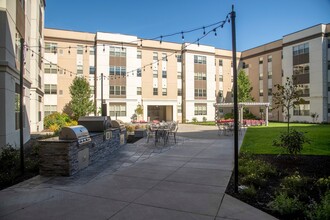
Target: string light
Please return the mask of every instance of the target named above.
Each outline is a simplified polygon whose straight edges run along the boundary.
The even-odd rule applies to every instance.
[[[169,55],[166,56],[166,61],[168,61],[168,57],[186,50],[186,48],[192,44],[197,43],[198,45],[199,46],[202,39],[212,32],[214,32],[215,36],[217,36],[216,30],[220,27],[223,28],[224,24],[228,22],[229,24],[230,20],[228,14],[225,20],[206,26],[200,27],[202,28],[197,28],[187,31],[176,32],[176,33],[165,35],[160,35],[160,37],[152,38],[148,40],[152,40],[159,39],[161,44],[163,40],[163,38],[172,36],[180,34],[183,41],[184,39],[184,34],[186,33],[190,33],[199,30],[203,29],[203,36],[199,38],[195,41],[191,43],[187,44],[185,44],[181,51],[175,51]],[[145,72],[145,67],[149,66],[152,68],[153,64],[156,64],[156,62],[158,66],[161,59],[162,61],[162,58],[154,62],[146,65],[142,67]],[[71,51],[71,48],[76,48],[74,47],[69,46],[69,47],[56,47],[56,49],[66,49],[68,48],[68,52],[70,55]],[[136,71],[137,70],[133,70],[126,72],[125,76],[123,76],[123,79],[126,75],[128,77],[131,73],[133,77],[134,75],[134,71]],[[27,52],[29,47],[31,52],[31,56],[33,57],[34,53],[38,54],[37,53],[31,49],[31,46],[26,46]],[[136,41],[128,42],[129,43],[140,42],[140,47],[144,46],[142,45],[143,39],[140,39]],[[98,46],[102,46],[102,45],[98,45],[88,46],[86,44],[85,48],[85,52],[87,52],[87,48],[89,47],[93,47],[94,49]],[[67,70],[62,68],[56,64],[53,64],[58,67],[58,71],[60,71],[60,69],[63,69],[65,75]],[[112,42],[112,45],[119,45],[121,44],[123,50],[123,42],[118,43]],[[41,60],[42,63],[44,59],[47,63],[51,63],[51,62],[40,56]],[[73,73],[77,76],[81,74],[74,73],[70,71],[67,72],[70,72],[71,77]],[[213,28],[206,32],[206,28],[210,28],[208,27],[213,27]],[[105,44],[103,44],[103,49],[104,53],[105,51]],[[37,46],[39,50],[40,51],[42,47],[38,46]],[[54,53],[58,52],[54,49]],[[110,77],[107,78],[110,79]]]

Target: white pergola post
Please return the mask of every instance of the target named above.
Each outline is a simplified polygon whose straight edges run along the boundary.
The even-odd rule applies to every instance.
[[[240,126],[243,126],[243,116],[244,112],[243,109],[243,105],[240,105]]]

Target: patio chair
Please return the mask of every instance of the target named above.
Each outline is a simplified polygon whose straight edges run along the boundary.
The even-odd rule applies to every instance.
[[[218,134],[219,136],[223,134],[224,135],[226,135],[226,125],[223,123],[217,123],[218,130]]]
[[[172,136],[173,136],[175,142],[176,144],[176,135],[178,128],[178,123],[176,122],[172,122],[169,127],[168,133],[167,134],[167,138],[166,138],[168,142],[169,137]]]

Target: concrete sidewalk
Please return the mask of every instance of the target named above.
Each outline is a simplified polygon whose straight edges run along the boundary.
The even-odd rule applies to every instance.
[[[145,138],[133,144],[128,144],[111,157],[91,166],[72,177],[58,177],[48,178],[38,176],[15,186],[0,191],[0,219],[71,219],[138,219],[231,219],[275,219],[275,218],[232,197],[225,194],[226,187],[230,178],[233,167],[233,136],[218,137],[216,127],[206,127],[180,124],[177,145],[172,140],[168,146],[155,146],[151,143],[147,144]]]

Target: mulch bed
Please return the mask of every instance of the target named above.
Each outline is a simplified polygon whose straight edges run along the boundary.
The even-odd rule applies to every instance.
[[[273,198],[275,190],[279,187],[281,179],[282,179],[286,176],[291,175],[298,171],[301,176],[305,176],[316,180],[320,178],[330,176],[330,156],[312,156],[302,155],[298,156],[294,159],[288,155],[254,155],[256,159],[262,160],[271,164],[276,168],[278,172],[278,176],[273,177],[268,180],[266,187],[257,190],[257,194],[254,198],[249,198],[245,197],[238,193],[234,193],[234,175],[232,175],[231,179],[227,188],[226,193],[247,203],[280,219],[292,219],[293,216],[281,216],[273,212],[269,209],[267,205]],[[314,190],[311,190],[309,196],[319,202],[320,198],[318,191]],[[303,213],[301,216],[294,216],[294,219],[304,219]],[[307,187],[312,188],[309,184]]]

